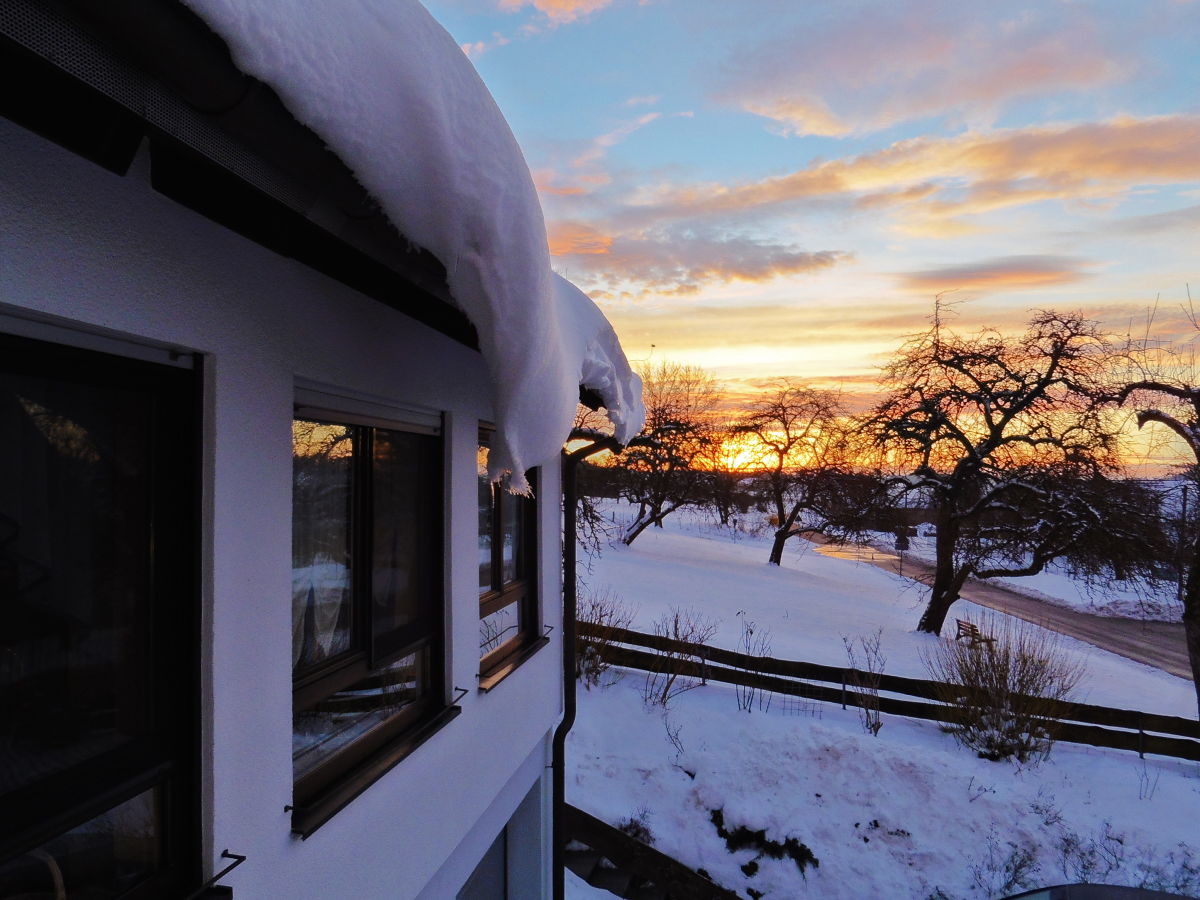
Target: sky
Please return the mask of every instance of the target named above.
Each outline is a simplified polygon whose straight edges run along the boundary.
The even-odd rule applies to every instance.
[[[681,361],[706,368],[737,395],[784,376],[853,393],[871,390],[879,367],[907,335],[925,329],[936,293],[951,291],[958,330],[1020,329],[1032,309],[1082,310],[1118,333],[1141,332],[1151,306],[1156,335],[1183,340],[1195,336],[1183,312],[1189,283],[1200,297],[1200,0],[1042,0],[1038,2],[864,2],[844,0],[426,0],[430,10],[464,48],[505,114],[527,158],[543,203],[554,268],[598,301],[634,362]]]

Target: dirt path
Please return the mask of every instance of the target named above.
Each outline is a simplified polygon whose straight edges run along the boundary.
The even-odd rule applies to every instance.
[[[1006,613],[1189,680],[1191,676],[1182,623],[1149,621],[1086,614],[1024,596],[1003,586],[971,580],[961,593],[964,598],[981,605]],[[833,545],[816,538],[817,551],[826,556],[863,562],[900,575],[900,558],[897,554],[862,545]],[[905,556],[902,575],[916,579],[932,576],[933,566]]]

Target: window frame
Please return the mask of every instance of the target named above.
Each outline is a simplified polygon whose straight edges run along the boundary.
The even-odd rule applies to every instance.
[[[524,497],[508,493],[504,481],[491,483],[490,543],[491,555],[491,587],[485,592],[480,584],[479,605],[480,621],[514,604],[518,605],[519,632],[485,653],[480,646],[479,672],[480,690],[488,691],[549,641],[543,633],[540,594],[538,589],[539,563],[538,503],[535,498],[538,490],[539,470],[535,468],[526,473],[534,496]],[[503,580],[503,533],[505,508],[514,503],[519,504],[519,518],[522,541],[517,562],[518,576],[510,581]],[[482,422],[478,428],[477,448],[490,447],[495,428]],[[477,479],[487,476],[477,473]]]
[[[446,444],[441,413],[386,408],[373,401],[357,403],[307,390],[298,390],[292,420],[351,427],[354,435],[349,529],[351,545],[351,598],[354,620],[350,647],[293,677],[292,707],[293,715],[365,680],[378,671],[408,655],[427,653],[421,668],[429,682],[422,695],[299,776],[293,775],[292,831],[305,839],[462,711],[449,702],[447,670],[449,647],[445,633],[446,611],[444,563],[447,552],[445,499]],[[428,571],[430,581],[421,602],[419,622],[406,627],[404,641],[381,650],[371,629],[372,565],[375,512],[372,501],[373,445],[378,431],[417,434],[437,441],[421,451],[436,471],[420,514],[429,516],[420,527],[430,534],[437,551]]]
[[[154,820],[160,835],[161,864],[153,874],[121,895],[124,900],[141,900],[191,889],[201,882],[200,781],[201,611],[202,357],[80,332],[46,322],[0,318],[0,370],[90,386],[123,389],[144,393],[148,405],[147,464],[149,578],[144,612],[151,617],[142,627],[150,648],[142,662],[154,685],[149,699],[150,731],[119,746],[20,787],[0,799],[0,863],[15,859],[153,790]],[[37,820],[8,810],[41,810]]]

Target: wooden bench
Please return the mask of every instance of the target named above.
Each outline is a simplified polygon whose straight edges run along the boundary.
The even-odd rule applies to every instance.
[[[957,627],[957,633],[955,641],[966,637],[971,647],[981,643],[995,643],[995,638],[982,634],[976,625],[968,621],[956,619]]]

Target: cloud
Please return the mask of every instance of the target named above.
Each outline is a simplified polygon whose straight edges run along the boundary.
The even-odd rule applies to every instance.
[[[597,162],[605,156],[610,148],[623,141],[635,132],[660,118],[662,114],[656,111],[646,113],[635,119],[626,122],[609,132],[601,135],[593,139],[588,147],[571,162],[575,168],[584,168]]]
[[[1200,204],[1159,213],[1128,217],[1112,223],[1109,230],[1117,233],[1154,234],[1176,230],[1200,230]]]
[[[634,96],[627,99],[624,103],[625,106],[632,107],[642,105],[656,105],[661,98],[660,95],[648,95],[644,96]]]
[[[460,45],[464,53],[471,59],[476,59],[489,50],[497,47],[506,45],[510,43],[510,39],[499,32],[494,32],[490,41],[479,41],[464,43]]]
[[[652,293],[668,295],[688,295],[697,293],[704,287],[736,281],[762,283],[779,277],[819,271],[848,260],[852,255],[838,250],[809,251],[782,244],[739,237],[705,237],[692,234],[658,234],[650,236],[605,235],[593,228],[575,223],[553,223],[550,229],[552,251],[568,271],[571,278],[587,288],[611,292]]]
[[[574,222],[559,221],[549,223],[547,228],[550,253],[554,256],[594,255],[610,253],[613,242],[613,238],[586,224]]]
[[[1046,255],[1014,255],[964,264],[954,265],[913,272],[903,273],[902,280],[905,287],[915,291],[934,292],[959,289],[977,291],[993,289],[1013,290],[1034,289],[1074,282],[1086,277],[1085,264],[1074,258]]]
[[[1117,197],[1134,185],[1184,183],[1200,180],[1200,115],[1180,115],[1047,127],[1038,127],[899,141],[881,150],[852,157],[816,163],[787,174],[734,185],[708,183],[679,186],[668,184],[645,186],[629,197],[620,215],[624,223],[645,227],[654,223],[737,216],[751,211],[758,215],[777,207],[780,212],[820,202],[864,203],[871,208],[914,208],[922,219],[946,219],[1050,200],[1095,200]]]
[[[1086,90],[1128,77],[1135,69],[1128,51],[1121,43],[1129,34],[1106,36],[1099,32],[1093,14],[1064,4],[1018,13],[999,3],[991,14],[978,4],[913,3],[877,4],[826,23],[807,21],[756,47],[740,47],[723,66],[725,85],[716,92],[717,98],[774,121],[776,130],[786,134],[835,136],[876,131],[907,121],[939,115],[975,125],[990,123],[1003,108],[1020,98]]]
[[[554,24],[563,24],[572,22],[585,17],[610,5],[613,0],[501,0],[500,9],[508,11],[515,11],[527,6],[532,6],[541,13]]]

